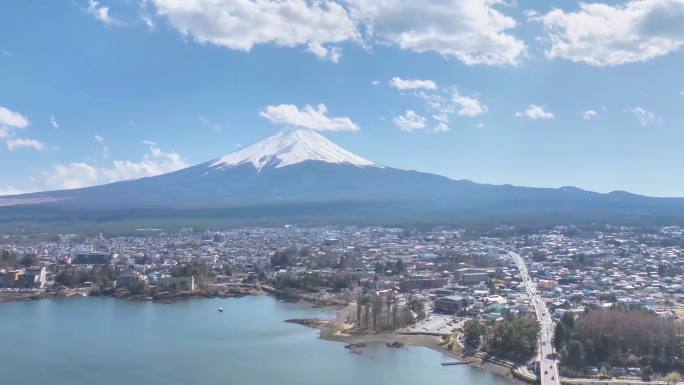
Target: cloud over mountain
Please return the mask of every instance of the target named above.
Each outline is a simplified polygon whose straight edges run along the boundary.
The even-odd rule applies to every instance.
[[[290,104],[270,105],[260,112],[260,115],[275,124],[282,124],[293,127],[300,127],[320,131],[356,131],[360,130],[359,126],[348,117],[328,117],[326,105],[321,103],[316,106],[307,105],[301,110],[295,105]]]

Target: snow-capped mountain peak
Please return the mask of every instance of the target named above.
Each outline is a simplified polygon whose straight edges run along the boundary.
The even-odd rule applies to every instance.
[[[320,134],[312,130],[301,129],[286,130],[250,146],[246,147],[210,162],[210,168],[220,169],[233,167],[248,164],[253,164],[254,168],[260,171],[265,167],[272,167],[279,168],[307,161],[318,161],[331,163],[352,165],[358,167],[383,167],[382,165],[375,163],[354,154],[338,146]]]

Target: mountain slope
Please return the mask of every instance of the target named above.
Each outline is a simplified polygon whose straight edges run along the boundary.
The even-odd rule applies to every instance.
[[[507,185],[485,185],[462,180],[458,181],[437,175],[382,166],[344,150],[316,132],[300,129],[283,132],[253,145],[219,158],[174,172],[157,176],[80,189],[45,192],[0,198],[0,206],[39,206],[73,210],[190,209],[218,209],[275,205],[294,205],[298,206],[344,203],[383,208],[377,210],[377,215],[404,210],[410,207],[416,215],[427,211],[445,215],[452,213],[483,213],[520,212],[529,213],[550,212],[574,214],[578,212],[588,212],[599,215],[603,212],[619,212],[626,215],[663,214],[678,216],[684,213],[684,199],[650,198],[622,192],[601,194],[568,187],[558,189],[518,187]]]

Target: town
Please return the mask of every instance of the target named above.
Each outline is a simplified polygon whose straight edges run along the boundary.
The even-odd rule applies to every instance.
[[[549,371],[534,358],[539,328],[534,321],[536,309],[514,256],[519,254],[555,325],[553,343],[561,358],[560,377],[649,378],[657,371],[663,375],[682,366],[681,320],[684,315],[684,247],[682,227],[637,228],[604,226],[560,227],[529,232],[507,226],[486,230],[439,228],[428,230],[375,227],[249,227],[218,231],[140,229],[128,236],[7,233],[0,238],[0,301],[74,295],[106,295],[163,301],[195,296],[244,295],[265,292],[325,305],[354,306],[354,312],[348,316],[349,328],[375,333],[397,330],[413,333],[445,336],[449,350],[484,350],[525,367],[519,368],[522,379]],[[669,332],[661,346],[655,337],[650,339],[650,353],[642,352],[638,346],[609,346],[610,333],[601,331],[606,347],[587,340],[595,330],[586,325],[591,316],[622,322],[642,322],[644,333]],[[495,333],[504,333],[509,323],[511,330],[523,330],[532,340],[505,342]]]

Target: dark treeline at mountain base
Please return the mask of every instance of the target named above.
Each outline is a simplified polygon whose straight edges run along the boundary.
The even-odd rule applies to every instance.
[[[681,322],[662,318],[646,311],[628,311],[613,309],[592,310],[576,319],[570,313],[566,313],[556,327],[554,338],[554,345],[561,355],[561,363],[572,371],[578,371],[587,366],[600,366],[604,363],[616,367],[651,367],[660,372],[684,369],[682,355],[682,346],[684,326]]]

